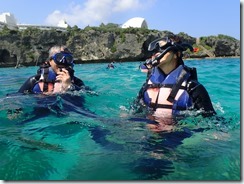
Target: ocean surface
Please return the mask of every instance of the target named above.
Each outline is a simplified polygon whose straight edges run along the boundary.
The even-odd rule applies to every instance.
[[[196,67],[199,81],[206,87],[219,118],[189,117],[179,120],[173,132],[154,132],[148,128],[148,122],[146,116],[131,113],[130,107],[146,78],[146,74],[139,71],[138,67],[141,62],[130,62],[116,63],[115,69],[106,69],[108,63],[88,64],[75,65],[75,75],[82,79],[90,89],[89,91],[82,91],[65,95],[48,96],[36,95],[22,95],[14,94],[28,77],[34,74],[39,67],[5,68],[0,68],[0,180],[77,180],[94,181],[101,180],[126,181],[157,180],[180,181],[226,181],[237,181],[241,180],[240,129],[240,58],[225,58],[223,59],[208,59],[186,60],[185,64],[191,67]]]

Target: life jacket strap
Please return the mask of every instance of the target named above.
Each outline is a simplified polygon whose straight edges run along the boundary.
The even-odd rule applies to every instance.
[[[152,103],[151,101],[150,106],[150,107],[156,110],[158,108],[173,109],[173,105],[166,104],[162,104]],[[177,106],[176,107],[174,110],[186,110],[186,108],[185,107]]]
[[[152,88],[162,88],[160,87],[172,88],[173,86],[173,84],[147,84],[147,89]]]
[[[41,78],[40,76],[39,81],[35,82],[38,84],[39,83],[40,88],[42,91],[43,92],[49,92],[53,90],[54,86],[55,80],[49,79],[49,66],[47,65],[43,65],[43,67],[42,65],[38,71],[39,75],[43,75],[43,78]]]
[[[173,103],[178,92],[181,87],[183,82],[184,82],[188,75],[187,71],[184,69],[183,69],[180,74],[175,84],[172,88],[172,90],[167,99],[169,102]]]
[[[48,84],[49,83],[45,82],[43,84],[43,92],[47,92],[48,90]]]
[[[173,107],[173,105],[162,104],[152,103],[151,101],[150,106],[150,107],[154,109],[155,111],[157,108],[161,108],[172,109]]]

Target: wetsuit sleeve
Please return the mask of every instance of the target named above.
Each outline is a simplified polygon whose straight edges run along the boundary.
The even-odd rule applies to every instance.
[[[76,77],[74,77],[74,83],[73,81],[74,89],[72,90],[82,90],[80,89],[90,90],[90,88],[84,84],[84,82],[80,79]]]
[[[202,115],[205,116],[211,116],[216,114],[215,110],[214,109],[209,95],[205,87],[201,84],[197,82],[192,82],[191,86],[191,90],[190,88],[189,93],[192,98],[194,106],[194,108],[200,110],[198,109],[203,109],[204,111]]]
[[[18,91],[20,93],[33,93],[33,88],[36,83],[38,80],[40,76],[39,75],[35,75],[33,76],[32,76],[26,80],[24,84],[22,85]]]
[[[74,84],[78,87],[80,87],[85,86],[84,82],[80,79],[76,77],[74,77]]]

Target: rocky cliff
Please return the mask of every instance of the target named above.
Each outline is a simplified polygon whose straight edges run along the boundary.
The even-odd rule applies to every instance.
[[[148,44],[156,38],[166,36],[173,33],[167,31],[163,31],[140,29],[131,28],[125,29],[119,28],[107,29],[109,28],[89,27],[81,30],[76,27],[72,28],[68,28],[66,32],[62,32],[54,30],[49,30],[27,29],[23,31],[16,31],[4,29],[0,32],[0,67],[29,66],[38,65],[47,59],[48,55],[48,49],[54,45],[67,45],[73,53],[76,63],[95,62],[122,61],[142,61],[149,57],[149,54],[147,50]],[[184,40],[200,50],[194,53],[186,52],[187,57],[193,58],[214,57],[221,57],[240,56],[240,41],[228,36],[222,35],[206,37],[195,38],[183,33],[177,34]]]

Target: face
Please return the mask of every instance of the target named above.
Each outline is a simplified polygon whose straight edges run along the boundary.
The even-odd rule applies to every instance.
[[[53,54],[54,55],[49,58],[51,58],[50,60],[50,64],[53,70],[57,73],[62,68],[64,68],[71,67],[73,63],[73,56],[69,53],[65,53],[65,52],[61,50],[60,52]]]
[[[64,68],[64,65],[57,65],[52,58],[49,63],[50,63],[50,65],[56,74],[59,70],[61,69],[59,68]]]
[[[160,60],[160,65],[172,62],[173,59],[176,58],[176,55],[171,51],[167,52]],[[157,52],[159,53],[156,53],[153,57],[153,59],[159,55],[161,53]]]

